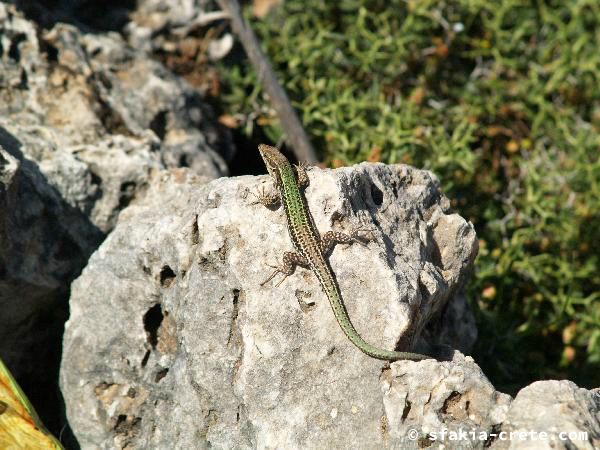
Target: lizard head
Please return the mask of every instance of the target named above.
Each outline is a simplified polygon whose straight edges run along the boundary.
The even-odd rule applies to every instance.
[[[259,144],[258,149],[270,175],[277,178],[276,174],[278,170],[290,164],[285,157],[279,150],[274,147],[267,145],[263,144]]]

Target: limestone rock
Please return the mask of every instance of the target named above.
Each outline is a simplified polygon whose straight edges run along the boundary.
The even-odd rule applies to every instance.
[[[88,33],[72,25],[43,19],[44,7],[33,2],[0,3],[0,355],[27,391],[50,427],[47,417],[58,418],[59,401],[55,398],[58,361],[70,282],[80,273],[89,256],[115,224],[120,211],[143,196],[151,173],[164,168],[185,166],[197,173],[199,179],[207,181],[226,174],[225,160],[232,154],[231,137],[217,125],[213,112],[201,93],[145,55],[134,50],[116,33]],[[32,16],[40,18],[42,24],[31,21]]]
[[[493,432],[503,421],[512,400],[510,396],[497,392],[479,368],[470,357],[465,357],[457,352],[451,362],[424,361],[418,364],[406,363],[395,363],[381,374],[383,392],[385,436],[389,442],[396,443],[391,448],[399,448],[398,444],[409,440],[420,443],[422,448],[457,448],[466,449],[483,448],[487,440],[473,439],[464,439],[459,441],[450,437],[451,433],[458,433],[462,430],[477,434]]]
[[[56,396],[56,380],[61,348],[62,327],[67,315],[68,285],[76,277],[92,252],[102,242],[103,234],[84,213],[64,200],[57,189],[49,183],[37,164],[23,156],[23,144],[0,125],[0,355],[28,394],[49,427],[59,426],[57,422],[59,406]]]
[[[59,23],[46,33],[26,18],[12,5],[0,4],[1,47],[11,50],[1,54],[2,72],[0,80],[0,126],[22,143],[22,153],[39,164],[41,171],[58,190],[68,203],[82,211],[105,233],[112,229],[119,211],[144,190],[149,168],[190,167],[207,181],[227,173],[224,157],[229,158],[233,152],[230,136],[216,125],[216,119],[201,95],[158,63],[134,51],[115,33],[84,34],[72,25]]]
[[[526,450],[565,449],[591,450],[600,448],[600,390],[591,391],[577,387],[574,383],[566,380],[548,380],[535,382],[524,388],[518,393],[507,412],[507,416],[498,432],[504,432],[506,437],[512,433],[512,439],[493,439],[491,449],[521,449]]]
[[[4,40],[3,47],[15,49],[2,55],[2,62],[6,70],[4,89],[0,91],[0,113],[20,124],[42,124],[56,129],[60,144],[87,144],[95,142],[108,134],[139,137],[151,129],[158,140],[162,160],[167,167],[190,167],[200,174],[214,178],[227,173],[223,157],[230,158],[232,153],[231,139],[228,132],[217,126],[213,112],[203,99],[202,94],[188,86],[186,82],[165,69],[161,64],[131,49],[117,33],[84,34],[72,25],[58,23],[49,31],[40,33],[34,24],[24,19],[11,5],[0,5],[0,25]]]
[[[420,382],[419,392],[435,390],[441,379],[450,377],[429,414],[434,414],[455,391],[471,395],[477,416],[470,421],[487,430],[500,421],[509,399],[495,391],[471,360],[456,355],[455,362],[398,362],[382,372],[386,364],[363,355],[343,335],[313,274],[301,268],[277,286],[279,280],[260,286],[284,252],[292,250],[283,213],[253,203],[255,192],[270,182],[266,176],[219,179],[203,186],[187,171],[177,170],[156,175],[145,197],[121,212],[119,223],[72,286],[71,315],[66,327],[61,382],[71,425],[83,448],[350,448],[392,448],[400,446],[402,430],[398,428],[407,400],[397,393],[403,379],[398,374],[404,371]],[[435,320],[463,283],[478,248],[473,226],[448,210],[448,204],[432,174],[401,165],[364,164],[336,170],[309,169],[308,203],[320,232],[369,230],[370,243],[336,247],[330,259],[351,317],[358,330],[369,341],[382,347],[408,349],[430,320]],[[416,349],[428,350],[428,343],[420,342]],[[406,395],[417,395],[412,383]],[[410,417],[420,417],[416,408]]]

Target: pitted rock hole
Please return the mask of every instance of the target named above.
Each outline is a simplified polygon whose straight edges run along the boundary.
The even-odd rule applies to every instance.
[[[155,349],[158,342],[158,330],[164,318],[163,312],[160,304],[156,304],[147,311],[143,318],[144,328],[146,332],[147,336],[147,340],[153,349]]]
[[[168,265],[164,265],[161,269],[159,277],[160,277],[160,283],[162,287],[170,287],[175,279],[176,275],[172,269]]]

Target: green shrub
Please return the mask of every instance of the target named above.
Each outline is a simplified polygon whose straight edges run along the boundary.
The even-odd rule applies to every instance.
[[[594,0],[541,2],[464,0],[451,1],[379,0],[324,2],[313,0],[288,0],[264,19],[251,21],[323,160],[333,167],[363,161],[402,162],[431,170],[438,175],[455,208],[474,223],[481,243],[475,274],[468,287],[481,331],[474,357],[497,387],[512,392],[535,379],[567,377],[587,386],[596,385],[600,359],[599,245],[600,177],[600,79],[600,4]],[[226,112],[244,114],[247,134],[258,127],[275,142],[282,136],[278,122],[247,64],[220,67],[226,88],[222,98]]]

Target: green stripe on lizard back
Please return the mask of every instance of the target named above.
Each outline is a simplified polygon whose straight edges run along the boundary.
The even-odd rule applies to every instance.
[[[421,360],[431,358],[422,354],[384,350],[367,343],[359,334],[353,325],[350,319],[342,299],[338,284],[335,279],[330,265],[324,255],[320,236],[312,219],[305,199],[300,190],[300,176],[306,177],[300,167],[296,173],[290,163],[276,148],[261,144],[259,150],[261,155],[278,191],[287,219],[289,234],[299,259],[310,268],[317,277],[323,291],[327,297],[338,323],[351,342],[363,352],[371,357],[383,360]]]

